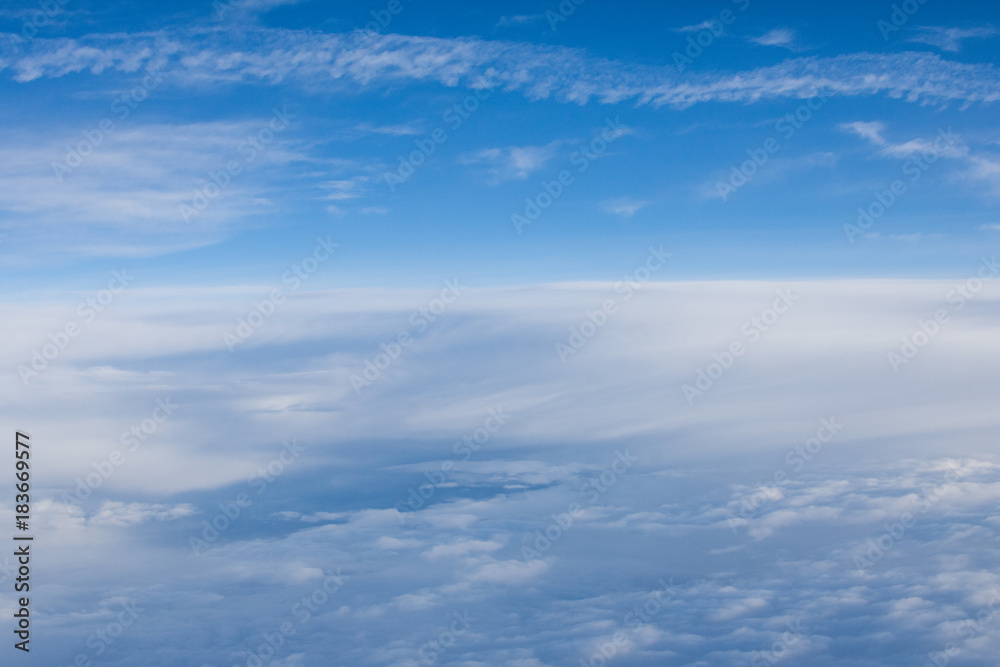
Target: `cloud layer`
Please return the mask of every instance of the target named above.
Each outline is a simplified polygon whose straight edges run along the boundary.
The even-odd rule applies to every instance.
[[[274,653],[272,664],[326,665],[331,654],[348,664],[440,664],[559,665],[611,651],[622,664],[719,664],[765,660],[774,652],[816,665],[841,664],[846,654],[861,666],[919,658],[955,642],[968,664],[981,664],[998,649],[990,621],[975,621],[997,586],[995,501],[1000,487],[990,380],[980,370],[996,356],[996,286],[989,282],[896,373],[886,357],[948,301],[952,281],[836,281],[805,283],[644,283],[628,299],[610,283],[467,291],[419,333],[412,321],[440,295],[369,290],[303,293],[290,299],[231,354],[222,338],[259,296],[260,289],[126,291],[25,388],[12,373],[2,386],[6,422],[29,420],[51,488],[38,508],[45,580],[37,594],[51,605],[41,620],[52,638],[44,652],[52,664],[68,664],[78,653],[96,657],[86,640],[135,606],[137,618],[101,658],[108,665],[126,665],[141,651],[151,664],[247,664],[251,654]],[[5,305],[21,325],[2,357],[5,368],[27,362],[77,301]],[[592,315],[610,297],[622,306],[598,328]],[[557,345],[585,336],[564,364]],[[682,388],[687,384],[706,388],[691,405]],[[416,334],[412,345],[393,348],[403,330]],[[164,633],[190,637],[185,643],[163,644]],[[733,342],[743,342],[746,353],[727,359]],[[793,303],[774,320],[781,293]],[[352,376],[372,378],[356,392]]]

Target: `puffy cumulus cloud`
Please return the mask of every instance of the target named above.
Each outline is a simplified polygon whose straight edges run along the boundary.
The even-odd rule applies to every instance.
[[[273,651],[272,664],[325,667],[333,654],[346,664],[419,665],[433,653],[438,664],[586,664],[597,654],[631,665],[751,663],[842,664],[848,655],[859,665],[909,664],[950,646],[968,664],[987,664],[997,654],[1000,463],[996,459],[992,379],[981,370],[996,354],[997,288],[989,283],[895,374],[885,356],[942,304],[955,281],[819,281],[788,284],[745,282],[647,284],[562,362],[555,348],[615,287],[599,283],[470,290],[358,393],[349,379],[398,332],[429,295],[420,291],[346,290],[303,293],[291,298],[231,354],[221,337],[262,291],[256,286],[202,290],[140,288],[108,309],[26,387],[10,372],[0,384],[5,423],[29,423],[48,487],[36,501],[40,599],[46,599],[49,640],[38,648],[44,664],[67,664],[133,600],[138,616],[101,661],[123,667],[141,652],[149,665],[254,663],[252,658]],[[77,301],[77,294],[62,301],[5,302],[5,314],[19,323],[0,356],[8,370],[23,364]],[[726,367],[691,405],[681,390],[721,357]],[[764,329],[752,322],[775,303],[777,289],[792,290],[794,305]],[[144,437],[133,450],[123,439],[136,424]],[[741,340],[747,351],[730,361],[722,353]],[[157,399],[178,406],[162,423]],[[13,507],[3,504],[0,521],[13,522]]]

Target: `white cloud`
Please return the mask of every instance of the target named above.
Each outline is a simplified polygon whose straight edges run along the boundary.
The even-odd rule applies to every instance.
[[[294,644],[285,648],[307,666],[335,655],[345,664],[407,664],[465,612],[474,620],[439,663],[572,664],[594,653],[596,639],[630,629],[626,615],[650,601],[660,579],[677,578],[677,591],[662,595],[631,639],[629,658],[653,664],[745,664],[795,628],[794,664],[834,665],[851,646],[877,646],[871,664],[914,664],[955,638],[956,626],[991,603],[990,591],[998,585],[1000,466],[997,459],[994,379],[982,369],[995,355],[1000,282],[988,282],[898,376],[889,370],[884,354],[945,302],[955,280],[816,280],[791,284],[739,281],[648,283],[565,365],[552,348],[584,314],[615,293],[611,282],[470,290],[359,398],[348,380],[381,341],[394,335],[427,292],[350,289],[296,294],[232,356],[220,336],[261,292],[259,285],[210,289],[140,288],[105,313],[28,389],[9,374],[0,378],[0,404],[45,445],[46,483],[56,498],[108,456],[121,432],[149,415],[155,398],[170,395],[182,408],[78,507],[39,497],[34,529],[46,552],[52,645],[68,656],[115,617],[120,600],[131,598],[147,611],[127,637],[135,651],[155,651],[171,664],[233,664],[285,621],[295,624]],[[679,389],[741,334],[741,325],[773,302],[777,287],[790,287],[800,300],[692,407]],[[12,369],[71,312],[79,294],[3,302],[4,315],[19,324],[6,332],[0,363]],[[511,418],[425,505],[401,518],[393,506],[454,454],[452,445],[500,405]],[[259,496],[245,482],[293,435],[309,448]],[[254,502],[198,557],[187,544],[241,490]],[[910,511],[917,520],[873,565],[859,572],[852,559]],[[733,532],[725,518],[778,469],[790,478]],[[787,457],[816,433],[817,418],[832,415],[845,429],[795,470]],[[640,459],[591,504],[585,486],[605,474],[621,447]],[[344,581],[304,622],[290,610],[340,567]],[[962,660],[983,665],[994,659],[1000,640],[986,631],[961,645]],[[542,557],[526,563],[520,547],[535,544],[539,534],[554,536]],[[567,529],[547,529],[574,502],[586,506]],[[162,641],[194,627],[187,645]],[[13,507],[0,503],[0,520],[13,522]],[[58,412],[38,396],[59,399]],[[545,663],[531,652],[544,645]]]
[[[268,11],[276,7],[297,4],[307,1],[308,0],[231,0],[228,4],[234,7],[242,8],[250,10],[263,11]]]
[[[484,565],[476,571],[467,576],[468,581],[472,582],[504,585],[509,586],[523,585],[527,582],[537,578],[544,574],[549,568],[549,564],[542,560],[534,560],[529,563],[518,560],[506,560],[508,561],[491,562]]]
[[[710,20],[706,20],[700,23],[684,26],[678,28],[674,28],[673,31],[682,33],[691,32],[699,32],[703,30],[709,29],[717,24]]]
[[[722,608],[718,610],[712,615],[712,619],[716,621],[727,621],[735,619],[764,608],[768,605],[768,600],[758,597],[752,597],[731,602]]]
[[[462,164],[484,164],[488,166],[488,183],[495,185],[511,180],[523,180],[527,178],[533,173],[544,168],[555,155],[561,142],[554,141],[542,146],[514,146],[503,148],[496,148],[484,149],[472,154],[461,156],[458,161]]]
[[[253,121],[124,126],[104,136],[96,147],[83,141],[79,128],[51,131],[42,136],[29,133],[9,138],[0,152],[0,210],[8,214],[21,242],[34,243],[42,253],[141,257],[199,247],[220,241],[233,222],[268,213],[273,208],[267,196],[276,197],[280,184],[295,176],[297,165],[310,161],[314,172],[316,164],[296,141],[280,135],[254,155],[252,163],[240,149],[243,139],[267,126],[267,117]],[[81,163],[67,159],[67,146],[91,146]],[[234,176],[224,173],[230,162],[236,162],[241,170]],[[211,187],[213,196],[196,201],[197,193]],[[219,188],[211,175],[222,174],[224,187]],[[186,220],[180,206],[192,209]],[[68,164],[77,164],[69,172],[61,168]]]
[[[989,26],[982,26],[971,28],[943,27],[936,26],[918,28],[917,34],[910,37],[907,41],[917,43],[923,43],[935,46],[942,50],[957,53],[962,49],[962,42],[971,39],[983,39],[992,37],[998,34],[997,30]]]
[[[227,21],[255,19],[257,15],[264,14],[279,7],[300,4],[309,0],[218,0],[211,5],[214,9],[214,18]]]
[[[649,202],[634,199],[630,197],[624,197],[607,201],[602,203],[602,209],[607,212],[625,217],[631,217],[637,212],[649,204]]]
[[[31,386],[33,391],[84,392],[79,406],[44,428],[47,441],[74,444],[53,450],[52,483],[72,487],[74,478],[108,453],[104,438],[74,435],[94,432],[89,420],[109,420],[126,413],[140,420],[167,394],[178,403],[216,414],[249,414],[245,420],[207,425],[188,412],[180,412],[130,465],[131,473],[108,483],[129,488],[211,488],[246,478],[290,433],[274,416],[303,421],[295,436],[339,446],[358,438],[448,439],[445,447],[430,447],[427,462],[453,457],[450,442],[483,422],[487,406],[518,416],[503,427],[502,436],[512,442],[554,439],[591,443],[626,437],[663,438],[678,430],[690,432],[685,446],[710,449],[735,439],[749,449],[763,447],[786,432],[794,415],[817,410],[860,415],[850,437],[907,437],[914,448],[930,442],[935,429],[963,428],[967,447],[980,446],[995,419],[983,411],[983,388],[962,378],[991,353],[983,331],[993,320],[955,316],[943,334],[903,370],[921,390],[909,396],[905,410],[879,400],[897,381],[884,356],[920,319],[941,306],[954,281],[834,281],[792,285],[802,301],[755,349],[750,363],[722,379],[696,410],[687,405],[681,390],[714,355],[738,338],[743,321],[773,300],[777,283],[660,283],[648,285],[564,365],[553,346],[568,336],[568,325],[614,293],[610,283],[515,290],[469,290],[445,317],[359,398],[349,380],[378,349],[357,340],[390,340],[428,294],[417,291],[344,290],[290,295],[277,313],[231,356],[222,337],[268,285],[209,290],[129,288]],[[11,370],[30,362],[32,352],[69,319],[85,293],[50,302],[6,302],[5,313],[20,324],[7,333],[0,361]],[[509,461],[474,459],[463,472],[494,485],[550,485],[583,473],[516,455]],[[0,386],[0,400],[30,421],[43,413],[13,372]],[[275,372],[267,371],[267,357],[289,347],[318,350]],[[463,354],[486,345],[499,351],[479,366],[468,367]],[[998,298],[999,283],[987,283],[972,308]],[[245,393],[211,389],[241,384],[245,375],[259,377]],[[795,387],[805,381],[824,397],[821,404]],[[820,351],[807,341],[839,340],[837,350]],[[411,411],[392,413],[391,405],[410,394]],[[606,379],[598,392],[584,380],[596,372]],[[753,415],[757,429],[748,434],[743,420]],[[220,465],[239,450],[240,465]],[[531,345],[507,348],[510,339],[532,341]],[[155,373],[129,373],[139,363]],[[637,396],[660,396],[654,407]],[[347,401],[352,405],[349,420],[342,411]],[[107,427],[112,436],[128,427]]]
[[[11,69],[16,80],[25,81],[86,71],[96,75],[106,71],[133,72],[155,62],[172,83],[183,85],[244,81],[272,85],[289,79],[315,86],[343,87],[345,81],[367,86],[404,81],[436,81],[447,86],[483,86],[482,71],[491,71],[494,83],[509,91],[519,90],[530,99],[547,99],[583,104],[593,99],[609,104],[631,100],[644,104],[682,108],[707,101],[750,102],[765,99],[799,99],[812,95],[818,89],[842,96],[882,94],[916,103],[993,102],[1000,99],[995,69],[988,65],[953,63],[925,53],[853,54],[824,58],[791,59],[774,66],[742,72],[714,72],[695,79],[679,78],[675,70],[623,63],[592,57],[574,49],[471,39],[449,39],[388,35],[375,37],[369,45],[353,47],[350,36],[248,28],[254,41],[217,32],[211,48],[187,32],[124,36],[95,36],[79,39],[32,39],[24,55],[0,62],[0,69]],[[261,44],[256,50],[247,45]]]
[[[367,123],[363,123],[356,126],[354,129],[360,132],[386,135],[391,136],[410,136],[422,134],[422,130],[413,123],[376,126]]]
[[[1000,159],[996,158],[991,155],[976,155],[969,157],[969,169],[968,174],[973,178],[984,182],[991,188],[993,195],[1000,195]]]
[[[356,199],[362,196],[366,184],[370,178],[366,176],[357,176],[349,179],[339,179],[326,181],[318,183],[318,187],[323,190],[328,191],[328,194],[322,196],[324,200],[341,201]]]
[[[892,234],[884,235],[878,232],[865,233],[864,238],[873,240],[886,239],[908,243],[915,243],[926,240],[936,240],[944,237],[946,235],[939,233],[932,233],[930,234],[919,232],[908,234]]]
[[[750,41],[763,46],[774,46],[792,49],[796,46],[797,38],[795,31],[789,28],[781,27],[775,28],[758,37],[752,38]]]
[[[545,18],[543,14],[532,14],[528,15],[518,15],[504,16],[496,23],[497,27],[505,27],[529,25],[541,21]]]
[[[121,527],[125,527],[150,521],[167,521],[193,515],[197,512],[196,508],[189,504],[182,504],[173,506],[136,502],[126,503],[122,502],[106,501],[88,521],[91,525]]]
[[[857,122],[845,123],[838,126],[843,130],[851,132],[877,145],[881,146],[887,143],[883,135],[885,128],[884,123],[877,121],[870,122],[856,121]]]
[[[899,158],[906,158],[925,154],[932,155],[937,155],[948,158],[958,158],[968,155],[968,147],[959,141],[952,144],[941,144],[935,140],[918,138],[910,140],[900,144],[886,144],[880,153],[888,157]]]
[[[885,125],[879,122],[856,122],[840,124],[840,128],[854,133],[865,138],[875,145],[880,147],[879,156],[896,159],[923,158],[925,164],[931,164],[942,158],[957,160],[961,166],[961,177],[967,181],[981,181],[993,195],[1000,195],[1000,161],[991,154],[983,152],[973,153],[960,135],[955,134],[950,127],[939,131],[937,136],[931,139],[925,138],[918,138],[899,143],[890,142],[884,138]],[[902,235],[894,238],[902,240],[916,240],[922,237]],[[871,233],[870,238],[881,238],[881,233]]]
[[[424,555],[429,559],[444,558],[453,558],[481,552],[492,552],[502,548],[504,544],[503,542],[491,540],[462,540],[449,544],[440,544],[435,546]]]

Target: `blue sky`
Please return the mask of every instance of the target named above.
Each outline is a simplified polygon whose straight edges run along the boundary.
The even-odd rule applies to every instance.
[[[0,7],[0,263],[5,325],[0,350],[0,429],[28,431],[37,445],[33,526],[38,542],[34,653],[3,664],[331,666],[775,665],[993,664],[1000,648],[996,378],[1000,172],[1000,18],[991,2],[706,3],[492,2],[466,6],[423,0],[360,3],[281,0],[155,3],[17,0]],[[0,613],[12,613],[9,562],[0,557]],[[14,520],[9,494],[0,499],[0,518]]]
[[[143,270],[154,283],[246,281],[279,268],[317,233],[333,234],[344,247],[343,257],[322,279],[327,286],[403,286],[458,271],[482,286],[610,278],[637,246],[663,242],[676,249],[675,278],[901,276],[949,275],[995,238],[997,139],[994,123],[997,74],[989,5],[935,6],[931,2],[885,39],[877,22],[892,20],[892,8],[860,2],[836,12],[764,2],[655,8],[582,3],[565,21],[550,23],[547,6],[477,5],[475,9],[401,3],[401,12],[331,71],[323,64],[383,7],[331,3],[247,3],[214,12],[207,3],[172,3],[137,14],[129,5],[66,3],[31,40],[10,42],[3,63],[5,147],[4,260],[14,279],[38,286],[40,278],[18,255],[42,253],[55,276],[79,276],[117,258],[143,257]],[[951,155],[939,161],[854,245],[842,230],[901,174],[906,162],[947,127],[959,137]],[[509,220],[586,146],[610,116],[629,128],[532,226],[519,235]],[[186,222],[176,211],[215,171],[237,158],[239,142],[265,126],[275,107],[286,108],[295,118],[204,212]],[[116,129],[60,183],[50,167],[108,117]],[[771,138],[779,148],[737,192],[723,202],[717,185]],[[447,137],[405,183],[391,189],[387,176],[439,127]],[[490,94],[457,128],[443,116],[491,71],[497,77]],[[830,95],[792,135],[775,124],[816,92]],[[5,10],[5,29],[16,35],[38,7]],[[708,43],[680,72],[673,54],[690,51],[689,38]],[[164,80],[143,91],[144,70],[155,63]],[[105,202],[80,203],[79,191],[99,192]],[[849,128],[856,123],[877,124],[868,138]],[[114,102],[134,89],[143,101]]]

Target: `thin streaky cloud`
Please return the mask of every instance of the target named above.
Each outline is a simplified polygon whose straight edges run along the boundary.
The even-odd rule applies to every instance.
[[[884,123],[877,121],[868,122],[860,121],[845,123],[838,126],[843,130],[853,133],[877,145],[884,145],[887,143],[883,135],[885,128]]]
[[[523,15],[503,16],[496,24],[497,27],[505,27],[529,25],[545,19],[543,14],[531,14],[529,15]]]
[[[355,129],[360,132],[393,136],[409,136],[420,135],[423,131],[414,124],[399,124],[379,126],[374,126],[365,122],[356,126]]]
[[[711,20],[706,20],[700,23],[671,29],[675,32],[687,33],[688,32],[699,32],[710,28],[716,24]]]
[[[935,46],[942,50],[957,53],[962,50],[964,41],[972,39],[986,39],[997,35],[998,31],[990,25],[972,28],[940,27],[923,27],[918,29],[918,33],[910,37],[907,41],[915,43],[921,43]]]
[[[391,35],[374,37],[368,45],[355,46],[350,35],[260,29],[243,30],[239,44],[222,31],[211,32],[218,46],[204,47],[193,38],[206,32],[150,33],[134,35],[93,35],[79,39],[34,39],[22,55],[0,61],[0,71],[10,69],[15,80],[23,82],[87,71],[95,75],[111,70],[130,73],[152,66],[181,86],[244,82],[274,85],[287,79],[315,87],[325,79],[333,90],[351,83],[366,86],[434,81],[449,87],[483,88],[492,86],[521,93],[532,100],[552,98],[584,105],[592,99],[605,103],[633,102],[642,105],[684,107],[706,102],[754,102],[767,99],[806,98],[819,92],[834,96],[884,95],[923,104],[994,102],[1000,99],[1000,74],[994,65],[957,63],[929,53],[866,53],[789,59],[777,65],[740,72],[714,72],[682,77],[671,68],[631,64],[594,57],[579,49],[465,38],[448,39]]]
[[[602,204],[602,209],[606,212],[628,218],[632,217],[636,213],[647,206],[650,202],[635,199],[631,197],[624,197],[607,201]]]

